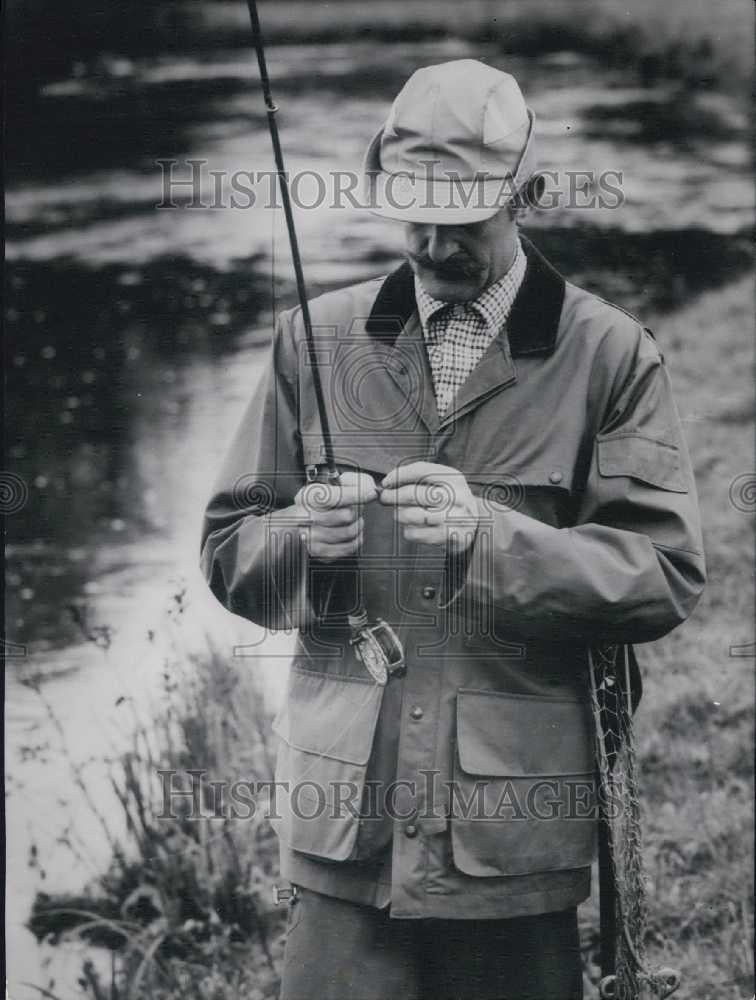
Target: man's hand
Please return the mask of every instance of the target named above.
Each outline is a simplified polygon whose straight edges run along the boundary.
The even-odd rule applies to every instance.
[[[467,550],[473,543],[477,530],[479,515],[477,503],[463,474],[451,467],[425,462],[416,462],[393,469],[382,481],[378,500],[383,504],[396,506],[398,522],[403,525],[403,533],[406,540],[432,545],[446,545],[451,554],[459,554]]]
[[[364,520],[360,513],[360,506],[377,498],[377,491],[372,477],[366,474],[347,471],[341,474],[339,483],[335,484],[316,482],[307,484],[300,489],[295,498],[296,515],[306,529],[300,533],[311,558],[329,562],[352,555],[359,550],[363,541]]]

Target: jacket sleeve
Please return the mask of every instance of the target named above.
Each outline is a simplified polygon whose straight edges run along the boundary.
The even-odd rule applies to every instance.
[[[600,415],[589,432],[587,474],[579,492],[574,526],[559,528],[543,523],[517,510],[497,508],[480,500],[480,524],[467,564],[449,605],[462,601],[489,605],[498,629],[513,629],[526,636],[549,635],[588,642],[642,642],[657,639],[688,618],[705,584],[705,566],[697,498],[690,460],[663,359],[650,335],[638,326],[631,349],[614,347],[595,365],[591,381],[604,386]]]
[[[245,413],[226,458],[205,513],[202,539],[201,568],[215,597],[230,611],[271,629],[301,628],[310,622],[315,610],[310,599],[306,558],[300,539],[301,526],[294,515],[294,496],[305,480],[298,424],[298,356],[291,330],[291,313],[281,313],[268,362],[259,387]]]

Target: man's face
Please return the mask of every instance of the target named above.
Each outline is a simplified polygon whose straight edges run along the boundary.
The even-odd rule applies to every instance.
[[[459,225],[440,225],[413,223],[405,223],[406,252],[413,270],[432,297],[449,302],[464,302],[475,298],[486,287],[502,277],[512,263],[517,239],[517,224],[505,206],[498,214],[484,221]]]

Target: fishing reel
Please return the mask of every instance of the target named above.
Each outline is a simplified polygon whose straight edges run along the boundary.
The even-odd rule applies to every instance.
[[[662,967],[653,973],[642,976],[643,982],[637,1000],[652,1000],[656,998],[664,1000],[675,992],[681,984],[681,975],[679,971],[668,967]],[[615,1000],[619,997],[617,977],[613,975],[603,977],[599,984],[599,994],[602,1000]]]
[[[349,643],[353,648],[357,656],[379,686],[385,686],[391,677],[404,675],[406,669],[403,648],[395,631],[385,620],[378,618],[371,624],[366,611],[362,606],[356,613],[347,615],[350,632]]]

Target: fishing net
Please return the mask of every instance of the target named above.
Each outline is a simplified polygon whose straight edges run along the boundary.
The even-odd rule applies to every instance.
[[[613,975],[605,974],[600,985],[600,997],[620,1000],[646,1000],[669,997],[680,984],[680,973],[670,968],[649,969],[646,962],[645,939],[647,916],[646,882],[643,867],[641,817],[633,726],[634,695],[629,648],[615,645],[595,648],[589,652],[591,698],[594,721],[598,777],[599,817],[608,857],[608,876],[613,886],[613,911],[608,922],[609,931],[613,934]]]

